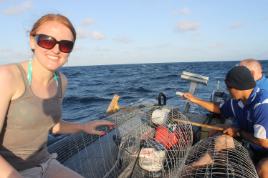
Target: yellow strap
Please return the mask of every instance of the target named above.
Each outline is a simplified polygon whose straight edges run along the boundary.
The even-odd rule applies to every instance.
[[[113,113],[117,112],[120,108],[119,104],[118,103],[120,96],[116,95],[114,95],[113,98],[110,103],[107,110],[106,109],[106,113],[112,114]]]

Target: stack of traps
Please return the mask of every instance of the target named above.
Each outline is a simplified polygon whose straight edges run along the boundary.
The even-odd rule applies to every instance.
[[[119,126],[120,140],[119,153],[122,164],[122,168],[118,177],[176,177],[179,166],[184,162],[186,155],[191,147],[193,138],[192,128],[186,117],[180,113],[177,109],[166,107],[155,106],[142,113],[136,113],[135,116],[139,115],[139,116],[128,120],[122,125]],[[178,124],[173,120],[174,118],[184,120],[183,124]],[[116,120],[121,120],[117,118]]]
[[[114,122],[118,126],[105,136],[99,137],[81,133],[67,137],[49,147],[49,151],[58,153],[58,160],[66,166],[72,169],[87,178],[172,178],[210,178],[215,177],[242,178],[253,178],[258,177],[246,149],[241,144],[229,137],[224,136],[218,137],[212,137],[200,141],[193,146],[193,133],[191,124],[187,118],[176,108],[165,106],[140,105],[127,108],[105,118]]]
[[[176,108],[165,106],[153,106],[145,112],[136,113],[134,118],[130,119],[119,127],[118,137],[120,140],[118,157],[121,161],[120,170],[117,176],[122,178],[129,177],[135,178],[150,177],[154,178],[191,177],[195,178],[216,177],[248,177],[252,178],[257,176],[256,172],[246,149],[239,143],[230,137],[225,136],[213,137],[203,140],[192,146],[193,142],[193,133],[191,124],[187,118]],[[224,145],[219,147],[218,143]],[[183,122],[175,122],[179,120]],[[207,154],[210,156],[208,160]]]

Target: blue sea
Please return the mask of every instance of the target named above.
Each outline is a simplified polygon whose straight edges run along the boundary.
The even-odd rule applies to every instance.
[[[81,122],[88,120],[103,118],[105,115],[106,110],[114,94],[120,95],[119,106],[125,106],[144,100],[155,100],[160,92],[163,92],[167,97],[167,104],[170,105],[177,106],[181,109],[186,102],[174,94],[177,91],[186,92],[189,88],[189,82],[181,79],[180,76],[182,71],[186,71],[203,75],[209,77],[208,86],[202,85],[197,86],[196,96],[209,100],[211,92],[217,87],[219,80],[220,82],[220,89],[225,90],[224,80],[226,72],[233,66],[239,63],[238,61],[225,62],[192,62],[170,63],[139,64],[117,65],[81,66],[83,67],[65,67],[60,70],[68,77],[68,86],[63,103],[63,118],[70,121]],[[268,61],[261,61],[265,75],[267,76],[268,72]],[[196,106],[192,106],[192,109],[196,110]]]

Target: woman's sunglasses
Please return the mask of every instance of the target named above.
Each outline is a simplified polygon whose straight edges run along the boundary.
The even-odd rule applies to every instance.
[[[47,49],[52,49],[57,44],[59,44],[59,50],[64,53],[70,53],[72,50],[75,42],[67,40],[62,40],[58,41],[53,37],[43,34],[38,34],[34,36],[37,43],[40,47]]]

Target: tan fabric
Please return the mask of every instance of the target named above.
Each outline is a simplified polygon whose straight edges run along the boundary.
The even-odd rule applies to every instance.
[[[21,72],[25,86],[25,91],[23,95],[17,99],[11,101],[2,131],[0,131],[0,154],[14,167],[18,170],[22,170],[30,168],[40,164],[48,159],[49,155],[47,150],[47,146],[48,132],[55,123],[58,122],[61,116],[62,90],[60,76],[58,83],[59,85],[57,93],[54,97],[47,99],[43,99],[38,97],[34,95],[26,79],[26,74],[22,67],[18,63],[18,67]]]
[[[68,168],[60,164],[56,159],[56,154],[52,154],[47,161],[36,167],[25,170],[20,172],[21,176],[25,178],[82,178],[80,175]]]

